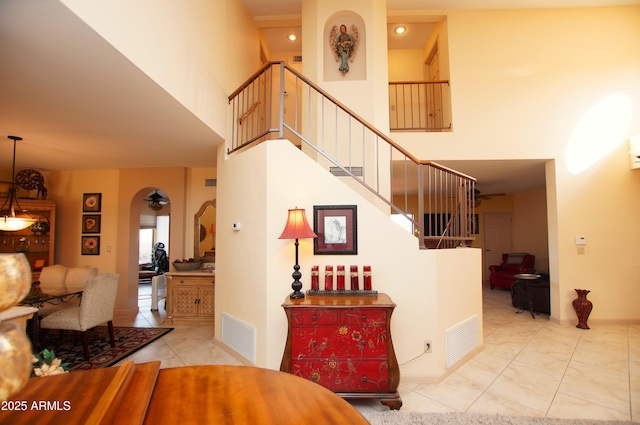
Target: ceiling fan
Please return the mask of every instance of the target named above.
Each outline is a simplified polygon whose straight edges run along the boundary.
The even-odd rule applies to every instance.
[[[505,193],[494,193],[482,195],[480,190],[476,189],[474,189],[475,197],[475,205],[476,207],[480,205],[482,200],[489,200],[493,198],[494,197],[500,196],[504,196],[507,194]]]
[[[169,200],[158,193],[158,189],[146,199],[142,201],[149,202],[148,207],[153,210],[157,211],[162,209],[164,205],[169,205]]]

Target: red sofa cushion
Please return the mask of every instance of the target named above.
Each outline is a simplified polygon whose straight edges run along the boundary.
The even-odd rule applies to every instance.
[[[516,274],[525,273],[533,269],[535,261],[535,256],[527,253],[512,253],[510,254],[502,254],[502,264],[489,266],[490,274],[490,283],[491,289],[498,287],[509,289],[513,283],[517,281]]]

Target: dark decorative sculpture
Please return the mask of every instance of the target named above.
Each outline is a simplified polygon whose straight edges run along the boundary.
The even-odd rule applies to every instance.
[[[167,253],[165,249],[165,243],[159,242],[154,245],[154,248],[152,260],[154,269],[158,274],[162,274],[169,271],[169,262],[167,257]]]
[[[590,290],[578,289],[574,289],[578,295],[578,297],[572,301],[573,307],[576,312],[579,322],[575,327],[582,329],[591,329],[587,324],[587,320],[592,310],[593,305],[591,301],[586,298],[587,294],[590,293]]]

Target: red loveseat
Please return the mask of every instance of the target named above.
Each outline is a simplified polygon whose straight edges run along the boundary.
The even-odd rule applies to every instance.
[[[490,274],[490,288],[498,287],[506,289],[510,289],[511,285],[518,280],[514,275],[530,272],[533,270],[535,260],[535,256],[527,253],[511,253],[502,255],[502,264],[489,266]]]

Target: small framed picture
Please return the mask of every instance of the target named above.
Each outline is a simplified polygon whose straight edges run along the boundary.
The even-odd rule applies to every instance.
[[[314,239],[314,254],[319,255],[357,255],[357,205],[343,205],[341,206],[314,206],[314,230],[318,237]]]
[[[81,255],[100,255],[100,236],[82,236]]]
[[[101,215],[88,215],[84,214],[82,220],[82,233],[87,233],[91,234],[96,233],[100,233],[101,225]]]
[[[33,270],[35,271],[39,271],[44,267],[46,266],[47,259],[45,258],[36,258],[33,263]]]
[[[101,212],[101,193],[83,193],[83,212]]]

